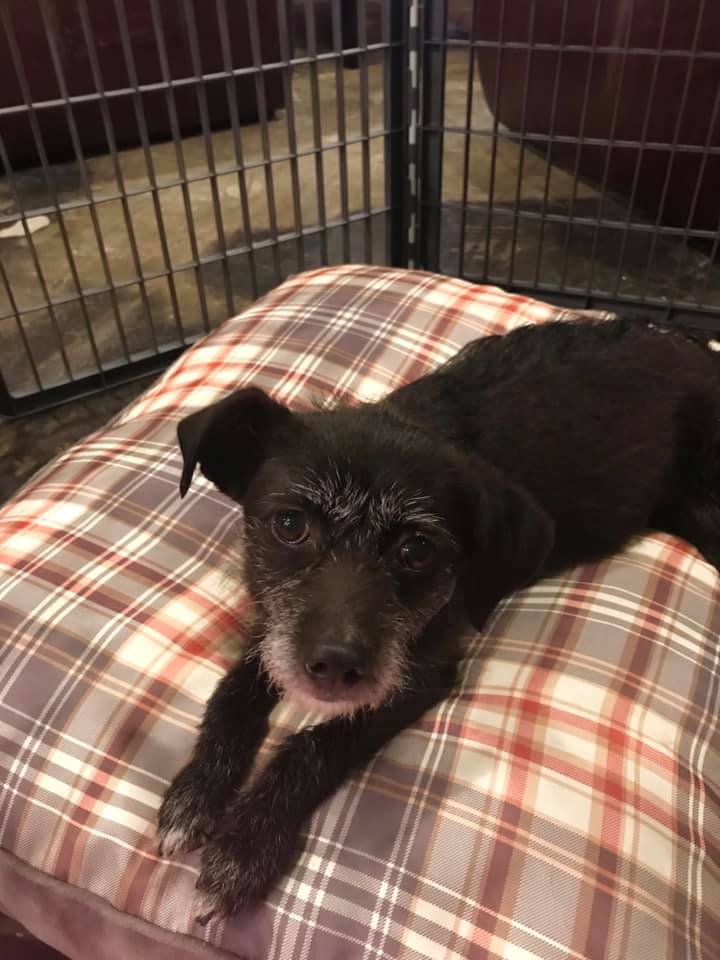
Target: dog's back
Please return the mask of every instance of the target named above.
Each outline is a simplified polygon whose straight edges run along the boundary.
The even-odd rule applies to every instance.
[[[485,459],[525,486],[555,520],[557,538],[553,564],[561,565],[615,550],[633,533],[652,525],[686,534],[682,521],[717,444],[718,389],[720,385],[720,363],[713,351],[679,333],[662,331],[640,322],[622,319],[605,321],[581,321],[520,328],[504,336],[473,341],[444,367],[388,396],[385,404],[399,416]]]

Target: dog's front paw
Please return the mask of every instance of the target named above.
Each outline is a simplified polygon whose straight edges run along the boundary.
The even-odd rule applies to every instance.
[[[192,851],[203,845],[217,830],[222,811],[217,804],[213,804],[207,780],[200,769],[191,763],[176,776],[166,794],[158,813],[157,847],[161,856],[172,856],[179,853]]]
[[[214,837],[203,851],[197,889],[200,895],[198,905],[198,923],[206,923],[214,914],[230,915],[263,899],[290,866],[297,847],[297,828],[278,822],[271,817],[259,815],[233,824],[229,831]]]

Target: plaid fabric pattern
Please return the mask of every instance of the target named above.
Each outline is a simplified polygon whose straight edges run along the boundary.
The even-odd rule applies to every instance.
[[[174,436],[178,418],[251,380],[292,405],[320,396],[373,398],[432,368],[474,337],[556,317],[557,309],[491,288],[417,272],[350,266],[297,275],[194,347],[118,419],[43,470],[0,515],[0,846],[39,872],[82,889],[158,930],[185,933],[217,947],[221,955],[267,960],[344,958],[572,960],[717,960],[720,941],[719,772],[720,613],[717,575],[686,544],[667,536],[647,536],[614,559],[546,581],[508,599],[469,651],[461,684],[454,695],[407,730],[317,812],[309,826],[299,863],[264,905],[228,921],[215,919],[204,929],[192,924],[197,855],[167,862],[154,852],[154,817],[167,784],[189,754],[203,706],[243,631],[245,597],[217,573],[232,543],[236,509],[200,477],[184,502],[176,494],[180,464]],[[78,956],[105,957],[102,922],[88,924]],[[271,736],[296,728],[304,717],[282,706]],[[6,892],[3,905],[32,926],[32,912]]]

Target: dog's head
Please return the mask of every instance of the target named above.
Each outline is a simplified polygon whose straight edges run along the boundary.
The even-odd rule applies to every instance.
[[[244,569],[248,587],[265,621],[259,652],[269,677],[289,696],[331,713],[350,713],[363,706],[377,706],[405,687],[417,656],[441,663],[454,653],[445,645],[453,639],[432,628],[451,606],[463,608],[468,622],[479,628],[500,598],[530,581],[539,572],[553,542],[552,522],[528,493],[487,465],[396,419],[383,404],[295,414],[256,388],[246,388],[182,420],[177,431],[184,460],[180,491],[186,494],[196,465],[221,491],[244,505]]]

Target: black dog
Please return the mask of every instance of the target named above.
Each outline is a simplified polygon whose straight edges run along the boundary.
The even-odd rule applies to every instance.
[[[245,578],[257,612],[246,657],[226,675],[209,702],[193,758],[174,780],[160,810],[159,833],[164,853],[187,850],[206,842],[199,885],[209,912],[230,912],[264,895],[291,864],[304,820],[359,766],[452,688],[466,628],[480,629],[501,598],[541,576],[618,551],[633,535],[652,527],[686,537],[716,567],[720,561],[720,364],[705,343],[631,319],[546,324],[472,342],[445,366],[373,404],[294,414],[256,388],[243,389],[180,422],[179,439],[184,461],[180,492],[186,494],[196,465],[221,491],[244,506]],[[249,786],[241,789],[267,727],[267,717],[282,693],[326,711],[326,721],[291,736]]]

